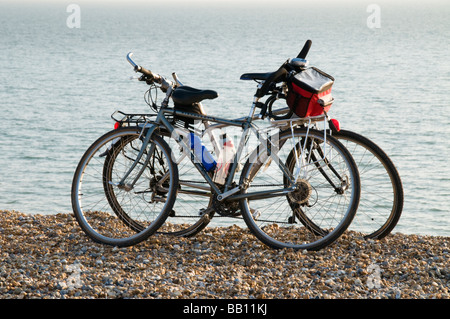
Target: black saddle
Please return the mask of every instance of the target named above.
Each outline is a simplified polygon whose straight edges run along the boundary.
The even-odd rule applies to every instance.
[[[218,97],[218,92],[211,90],[203,90],[197,89],[187,86],[179,86],[172,94],[172,98],[175,104],[185,105],[189,105],[200,102],[206,99],[214,99]]]
[[[243,80],[267,80],[271,75],[275,73],[276,72],[267,72],[265,73],[246,73],[241,75],[240,79]]]

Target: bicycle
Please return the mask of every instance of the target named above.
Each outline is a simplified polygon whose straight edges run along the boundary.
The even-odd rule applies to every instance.
[[[351,224],[348,229],[361,233],[364,238],[369,239],[381,239],[390,234],[397,224],[402,214],[404,199],[404,195],[402,183],[400,175],[394,163],[382,148],[370,139],[353,131],[349,130],[340,129],[338,124],[331,124],[329,127],[329,133],[343,144],[349,151],[357,164],[360,176],[361,184],[361,195],[357,212]],[[269,117],[276,118],[291,117],[290,110],[280,108],[278,114],[268,115]],[[331,119],[327,115],[327,123],[337,120]],[[284,102],[283,96],[279,96],[276,100],[280,99]],[[269,101],[273,104],[275,100]]]
[[[151,85],[151,89],[161,89],[166,95],[160,106],[152,102],[151,106],[156,110],[156,114],[127,114],[119,121],[116,129],[106,134],[93,144],[80,161],[74,176],[72,191],[72,199],[75,216],[83,229],[93,240],[107,244],[121,246],[132,245],[149,237],[172,215],[176,217],[177,213],[172,210],[175,197],[174,193],[185,192],[193,196],[205,197],[215,211],[232,216],[239,211],[251,232],[266,245],[275,248],[318,250],[333,243],[349,226],[357,210],[360,193],[359,174],[353,159],[345,147],[324,129],[320,131],[309,127],[299,128],[291,124],[279,127],[258,128],[253,121],[256,109],[262,106],[261,97],[272,94],[270,84],[278,79],[259,84],[248,117],[233,120],[208,116],[201,111],[200,101],[217,98],[217,93],[210,90],[199,90],[182,85],[174,73],[174,83],[136,64],[128,53],[127,59],[136,72],[143,73],[139,80]],[[196,135],[189,129],[189,121],[196,119],[216,125],[242,128],[243,133],[223,181],[217,183],[215,173],[207,170],[202,146],[199,150],[191,139]],[[177,159],[162,137],[170,140],[183,150],[183,159],[188,158],[208,186],[188,185],[196,191],[183,188],[179,180]],[[94,179],[87,184],[84,179],[92,158],[98,159],[95,154],[102,156],[102,168],[93,173]],[[97,198],[92,207],[83,205],[84,194],[79,191],[91,185]],[[252,131],[258,137],[259,143],[254,150],[243,156],[243,150]],[[159,213],[152,223],[140,223],[150,203]],[[114,221],[114,227],[128,228],[120,237],[114,232],[100,234],[110,221]],[[193,224],[181,225],[182,230],[168,231],[179,235],[187,229],[195,232],[205,224],[197,221]],[[104,218],[99,228],[90,218],[91,211],[99,211]],[[246,159],[239,181],[235,180],[236,171],[242,158]],[[296,120],[311,124],[324,120],[323,115],[318,117]],[[196,218],[207,220],[212,209],[208,206],[209,212],[205,212]],[[186,131],[183,136],[177,123],[180,119]],[[170,98],[174,101],[174,108],[169,107]],[[155,160],[155,148],[160,149]],[[299,55],[307,52],[304,47]],[[270,77],[279,76],[276,71]],[[155,169],[158,163],[163,167]],[[138,234],[132,235],[131,230]]]
[[[335,119],[331,119],[324,111],[329,128],[329,133],[339,140],[350,152],[358,165],[361,182],[361,196],[358,211],[349,229],[359,232],[367,239],[381,239],[389,235],[398,222],[402,213],[404,197],[401,178],[394,164],[387,154],[375,143],[366,137],[352,131],[338,129],[339,125]],[[280,86],[271,88],[272,93],[261,107],[261,113],[254,117],[253,120],[266,118],[270,121],[290,120],[295,116],[292,110],[286,107],[286,82]],[[214,210],[210,208],[205,216],[209,218],[200,219],[194,228],[178,232],[177,235],[184,236],[190,236],[195,234],[206,226],[214,215]],[[256,73],[242,74],[241,80],[254,80],[262,85],[274,72]],[[296,72],[300,72],[302,67],[309,62],[299,57],[306,54],[300,53],[298,57],[297,65],[293,66]],[[218,209],[220,215],[231,217],[239,216],[239,211],[233,210],[233,215]],[[278,108],[274,107],[275,102],[282,100],[282,105]],[[310,46],[311,42],[307,41],[304,48]],[[208,128],[214,127],[206,124]],[[195,219],[195,215],[190,217]]]
[[[399,174],[393,162],[385,152],[374,142],[368,138],[353,131],[340,129],[337,119],[331,119],[325,110],[326,121],[329,125],[329,133],[343,143],[352,155],[358,167],[361,181],[361,196],[357,213],[349,229],[360,233],[367,239],[381,239],[389,235],[397,224],[402,214],[404,199],[402,182]],[[266,102],[264,106],[268,118],[277,121],[291,119],[296,116],[291,109],[282,108],[276,109],[275,104],[280,100],[285,107],[286,103],[286,82],[273,89],[273,94]],[[294,66],[296,72],[301,72],[303,65]],[[255,76],[264,79],[267,75],[263,73]],[[308,63],[306,60],[301,63]]]

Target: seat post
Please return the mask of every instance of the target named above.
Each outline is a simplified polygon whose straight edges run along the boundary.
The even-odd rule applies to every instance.
[[[253,117],[255,112],[256,106],[258,102],[260,99],[261,98],[257,97],[257,94],[255,94],[253,100],[253,101],[248,117],[248,121],[250,121]],[[264,81],[260,83],[258,83],[256,92],[258,92],[260,90],[264,83]]]
[[[248,121],[250,121],[253,117],[255,112],[256,106],[260,98],[255,96],[254,95],[252,106],[251,105],[250,111],[248,117]],[[258,85],[258,89],[259,87],[261,85]]]

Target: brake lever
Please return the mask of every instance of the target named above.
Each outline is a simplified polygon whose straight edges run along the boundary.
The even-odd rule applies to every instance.
[[[132,76],[128,79],[131,80],[137,80],[143,82],[145,82],[150,85],[153,84],[153,79],[149,79],[149,78],[145,76],[147,75],[143,75],[139,76]]]

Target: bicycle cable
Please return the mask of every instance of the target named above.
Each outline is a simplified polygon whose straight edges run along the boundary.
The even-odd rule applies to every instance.
[[[154,84],[152,84],[148,90],[144,93],[144,100],[150,107],[153,111],[158,112],[157,104],[156,104],[158,93],[158,87]],[[153,99],[152,91],[154,90],[155,92],[155,98]]]

